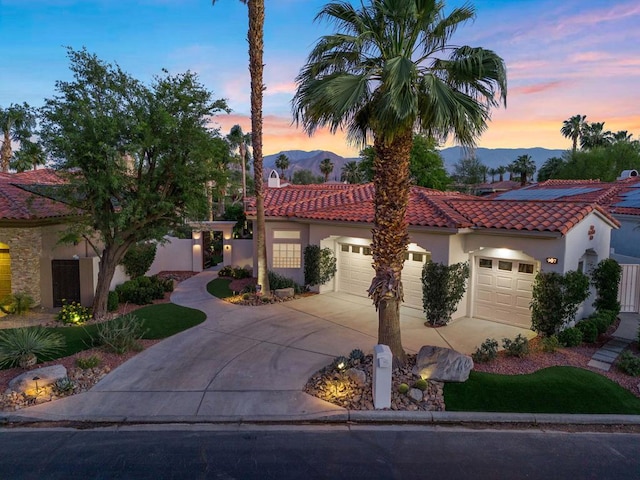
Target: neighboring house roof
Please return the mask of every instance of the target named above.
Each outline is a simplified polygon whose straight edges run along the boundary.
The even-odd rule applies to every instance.
[[[503,192],[515,189],[520,187],[520,182],[509,180],[500,181],[480,184],[475,187],[475,192],[479,195],[487,195],[498,192]]]
[[[549,200],[596,203],[612,214],[640,215],[640,177],[635,176],[612,182],[603,182],[599,180],[550,180],[515,190],[495,195],[491,197],[498,200]]]
[[[596,211],[614,226],[618,224],[598,205],[580,202],[502,201],[492,200],[451,192],[446,192],[413,186],[410,191],[410,196],[406,217],[407,224],[414,226],[453,229],[460,228],[506,230],[528,232],[555,232],[563,235],[590,213]],[[370,183],[358,185],[292,185],[280,188],[265,188],[265,216],[308,220],[374,223],[374,186]],[[248,214],[255,215],[255,202],[249,203]]]
[[[63,203],[28,191],[41,186],[60,185],[66,183],[51,169],[41,169],[17,173],[0,173],[0,221],[33,220],[54,219],[58,217],[65,217],[73,214],[73,210]]]

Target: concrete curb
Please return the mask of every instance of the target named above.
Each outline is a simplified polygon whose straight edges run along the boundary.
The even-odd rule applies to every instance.
[[[432,425],[476,424],[494,425],[499,424],[558,425],[640,425],[640,415],[612,415],[506,413],[478,412],[449,412],[347,411],[343,412],[288,416],[282,415],[207,416],[97,416],[59,417],[51,415],[35,416],[24,416],[14,413],[0,416],[0,426],[4,425],[53,424],[65,423],[78,424],[192,424],[352,424],[382,425],[391,424]]]

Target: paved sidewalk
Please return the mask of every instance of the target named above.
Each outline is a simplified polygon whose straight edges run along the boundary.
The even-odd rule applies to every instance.
[[[346,355],[355,347],[370,353],[377,339],[377,316],[370,300],[342,294],[317,295],[285,303],[254,307],[232,305],[208,295],[206,284],[218,275],[216,271],[205,271],[179,284],[171,298],[174,303],[202,310],[208,315],[205,323],[164,340],[142,352],[113,371],[88,392],[10,413],[0,414],[0,422],[56,421],[107,422],[313,422],[333,421],[437,423],[474,422],[577,423],[640,423],[640,416],[611,416],[537,415],[435,412],[349,411],[303,393],[302,389],[310,375],[339,355]],[[446,327],[435,329],[423,327],[424,319],[415,310],[403,308],[401,312],[403,343],[408,351],[415,352],[424,344],[448,346],[469,353],[486,338],[514,337],[520,332],[532,337],[533,332],[521,328],[473,319],[459,319]]]
[[[592,357],[587,365],[608,372],[623,350],[632,342],[638,340],[638,330],[640,327],[640,315],[633,313],[619,313],[620,323],[618,327],[612,336],[613,338],[600,348]]]

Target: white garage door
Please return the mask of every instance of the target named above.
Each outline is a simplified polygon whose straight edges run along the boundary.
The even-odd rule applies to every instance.
[[[344,292],[360,296],[367,297],[367,291],[371,284],[374,273],[370,248],[359,245],[340,244],[338,255],[338,290]],[[422,292],[421,277],[423,264],[429,259],[429,253],[409,252],[405,256],[405,262],[402,274],[402,279],[404,291],[404,305],[422,309]]]
[[[520,261],[494,258],[476,257],[474,285],[475,283],[474,317],[511,323],[529,328],[531,324],[531,316],[529,307],[532,297],[532,288],[535,270],[534,261]]]

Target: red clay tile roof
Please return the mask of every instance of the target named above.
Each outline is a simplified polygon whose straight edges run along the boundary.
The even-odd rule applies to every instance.
[[[551,232],[566,234],[570,229],[595,209],[614,223],[618,223],[599,206],[582,202],[534,201],[499,201],[470,196],[454,192],[445,192],[412,186],[406,219],[409,225],[452,229],[464,228]],[[265,216],[270,217],[279,217],[315,220],[372,223],[374,218],[373,198],[374,192],[373,183],[361,185],[291,185],[286,187],[265,189]],[[255,205],[251,203],[247,214],[255,214]]]
[[[5,220],[29,220],[48,219],[72,215],[72,211],[66,204],[29,192],[20,186],[49,185],[56,185],[63,184],[64,180],[48,169],[41,169],[12,174],[4,173],[0,175],[0,221]]]

